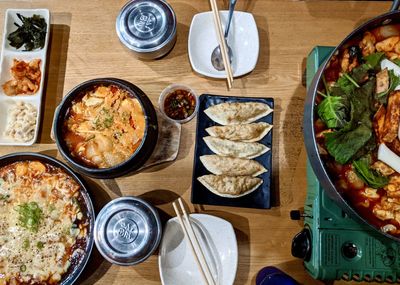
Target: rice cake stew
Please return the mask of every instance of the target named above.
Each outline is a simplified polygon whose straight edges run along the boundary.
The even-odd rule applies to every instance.
[[[69,175],[59,168],[39,161],[19,161],[0,168],[0,284],[59,284],[63,277],[71,272],[82,259],[85,253],[90,222],[87,213],[84,199],[80,191],[80,185]]]
[[[64,124],[64,139],[69,150],[72,156],[81,163],[88,167],[95,168],[109,168],[122,163],[130,158],[140,146],[145,132],[146,122],[142,107],[139,101],[128,92],[115,85],[108,86],[96,86],[92,89],[83,93],[78,99],[72,102],[72,105],[67,114]]]
[[[364,33],[361,37],[355,39],[345,45],[332,56],[323,74],[316,99],[316,117],[314,122],[315,134],[320,155],[336,188],[360,215],[370,223],[382,231],[400,238],[400,147],[399,132],[400,110],[400,74],[400,27],[396,25],[386,25]]]

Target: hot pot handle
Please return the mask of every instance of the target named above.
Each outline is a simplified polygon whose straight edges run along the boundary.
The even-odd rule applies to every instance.
[[[390,9],[390,11],[393,11],[398,10],[398,9],[400,5],[400,0],[394,0]]]

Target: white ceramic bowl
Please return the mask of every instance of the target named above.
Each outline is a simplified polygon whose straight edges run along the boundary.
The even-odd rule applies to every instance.
[[[160,112],[164,117],[170,121],[182,124],[188,122],[193,119],[196,115],[198,111],[199,107],[199,99],[196,93],[193,89],[186,85],[182,84],[172,84],[168,86],[161,92],[158,102]],[[165,112],[164,108],[164,104],[165,100],[169,94],[170,94],[177,90],[184,90],[192,94],[195,98],[195,107],[194,111],[191,115],[184,119],[180,120],[176,120],[172,118],[169,117]]]
[[[247,12],[235,11],[232,20],[228,38],[228,44],[231,48],[233,53],[232,68],[234,77],[239,77],[252,71],[255,67],[258,59],[259,51],[259,41],[258,30],[253,15]],[[212,52],[218,45],[218,40],[215,30],[212,12],[205,12],[194,15],[190,28],[188,43],[188,48],[189,58],[193,69],[198,73],[205,76],[215,78],[226,78],[225,71],[218,71],[211,65],[211,56]],[[220,11],[221,20],[224,32],[228,16],[228,11]]]
[[[232,285],[235,279],[238,261],[237,241],[232,225],[225,220],[211,215],[201,214],[191,214],[190,218],[193,224],[193,228],[201,246],[211,272],[217,285]],[[177,218],[176,217],[169,220],[166,225],[163,235],[161,245],[159,251],[159,268],[162,285],[186,285],[190,284],[205,285],[197,266],[194,257],[186,240]]]

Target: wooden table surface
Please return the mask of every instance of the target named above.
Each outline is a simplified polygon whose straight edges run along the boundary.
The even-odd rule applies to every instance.
[[[169,0],[178,18],[178,36],[176,45],[169,55],[157,61],[140,61],[121,45],[115,31],[115,19],[125,0],[86,0],[50,1],[22,0],[18,1],[0,1],[0,31],[3,31],[4,13],[6,8],[48,8],[52,14],[51,41],[48,57],[44,103],[38,143],[30,147],[0,147],[0,155],[20,151],[40,152],[59,157],[56,147],[50,138],[50,132],[54,109],[64,94],[81,82],[95,77],[115,77],[125,79],[138,85],[150,98],[155,106],[161,90],[171,83],[179,82],[192,86],[199,94],[206,93],[226,95],[270,97],[275,98],[273,156],[274,180],[278,198],[275,206],[269,210],[258,210],[226,207],[191,205],[190,199],[196,120],[182,126],[181,148],[177,159],[172,163],[149,169],[137,175],[108,181],[92,181],[92,196],[98,206],[118,196],[129,195],[141,196],[156,205],[164,218],[173,214],[171,202],[179,196],[183,197],[192,211],[210,214],[226,219],[233,224],[238,241],[239,262],[235,285],[254,284],[257,272],[264,266],[273,265],[285,271],[301,284],[324,284],[312,279],[303,268],[302,261],[293,257],[290,252],[292,237],[302,229],[302,223],[290,220],[289,211],[303,207],[306,191],[306,155],[302,135],[303,107],[306,91],[302,84],[302,75],[305,65],[305,57],[315,45],[336,45],[359,24],[388,10],[391,1],[336,1],[238,0],[237,10],[252,12],[258,25],[260,40],[260,54],[256,68],[252,73],[235,80],[233,90],[227,91],[224,81],[208,79],[195,74],[191,68],[187,52],[188,31],[194,14],[210,10],[207,0]],[[114,266],[103,260],[95,250],[79,284],[160,284],[157,255],[151,256],[145,263],[132,267]],[[228,0],[219,1],[219,7],[228,7]],[[335,284],[348,284],[338,280]]]

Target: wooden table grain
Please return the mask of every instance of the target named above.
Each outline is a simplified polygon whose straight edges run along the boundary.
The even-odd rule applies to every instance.
[[[149,169],[139,174],[110,181],[91,181],[92,196],[97,207],[118,196],[131,195],[143,197],[156,205],[165,219],[174,213],[170,202],[181,195],[192,211],[210,214],[226,219],[234,225],[240,256],[235,285],[254,284],[257,272],[264,266],[271,265],[278,267],[292,276],[301,284],[324,284],[312,279],[304,270],[301,260],[292,257],[290,251],[292,237],[302,229],[302,223],[290,220],[289,211],[303,207],[306,191],[306,155],[302,135],[303,107],[306,91],[301,81],[307,55],[315,45],[336,45],[359,24],[388,10],[391,1],[339,1],[239,0],[236,9],[253,13],[258,26],[260,39],[260,55],[255,71],[234,81],[234,88],[228,92],[224,81],[209,79],[195,74],[190,65],[187,50],[188,33],[192,17],[197,13],[211,10],[207,0],[168,0],[177,14],[178,32],[177,42],[172,52],[162,59],[154,61],[141,61],[119,43],[115,30],[115,18],[126,0],[70,0],[66,1],[22,0],[17,1],[0,1],[0,33],[3,29],[5,8],[48,8],[51,12],[51,43],[49,48],[44,98],[39,141],[31,147],[0,147],[0,155],[20,151],[31,151],[45,153],[60,158],[56,147],[50,137],[50,132],[54,110],[63,95],[75,86],[85,80],[98,77],[116,77],[130,81],[139,86],[150,98],[155,106],[161,90],[171,83],[179,82],[192,86],[199,94],[206,93],[226,95],[271,97],[275,98],[273,157],[274,176],[277,202],[271,210],[260,210],[198,205],[191,205],[190,198],[196,120],[182,126],[182,132],[180,152],[175,162]],[[105,262],[95,250],[79,284],[160,284],[157,255],[151,256],[145,263],[132,267],[115,266]],[[219,1],[219,8],[228,7],[228,0]],[[333,284],[348,284],[341,280]]]

